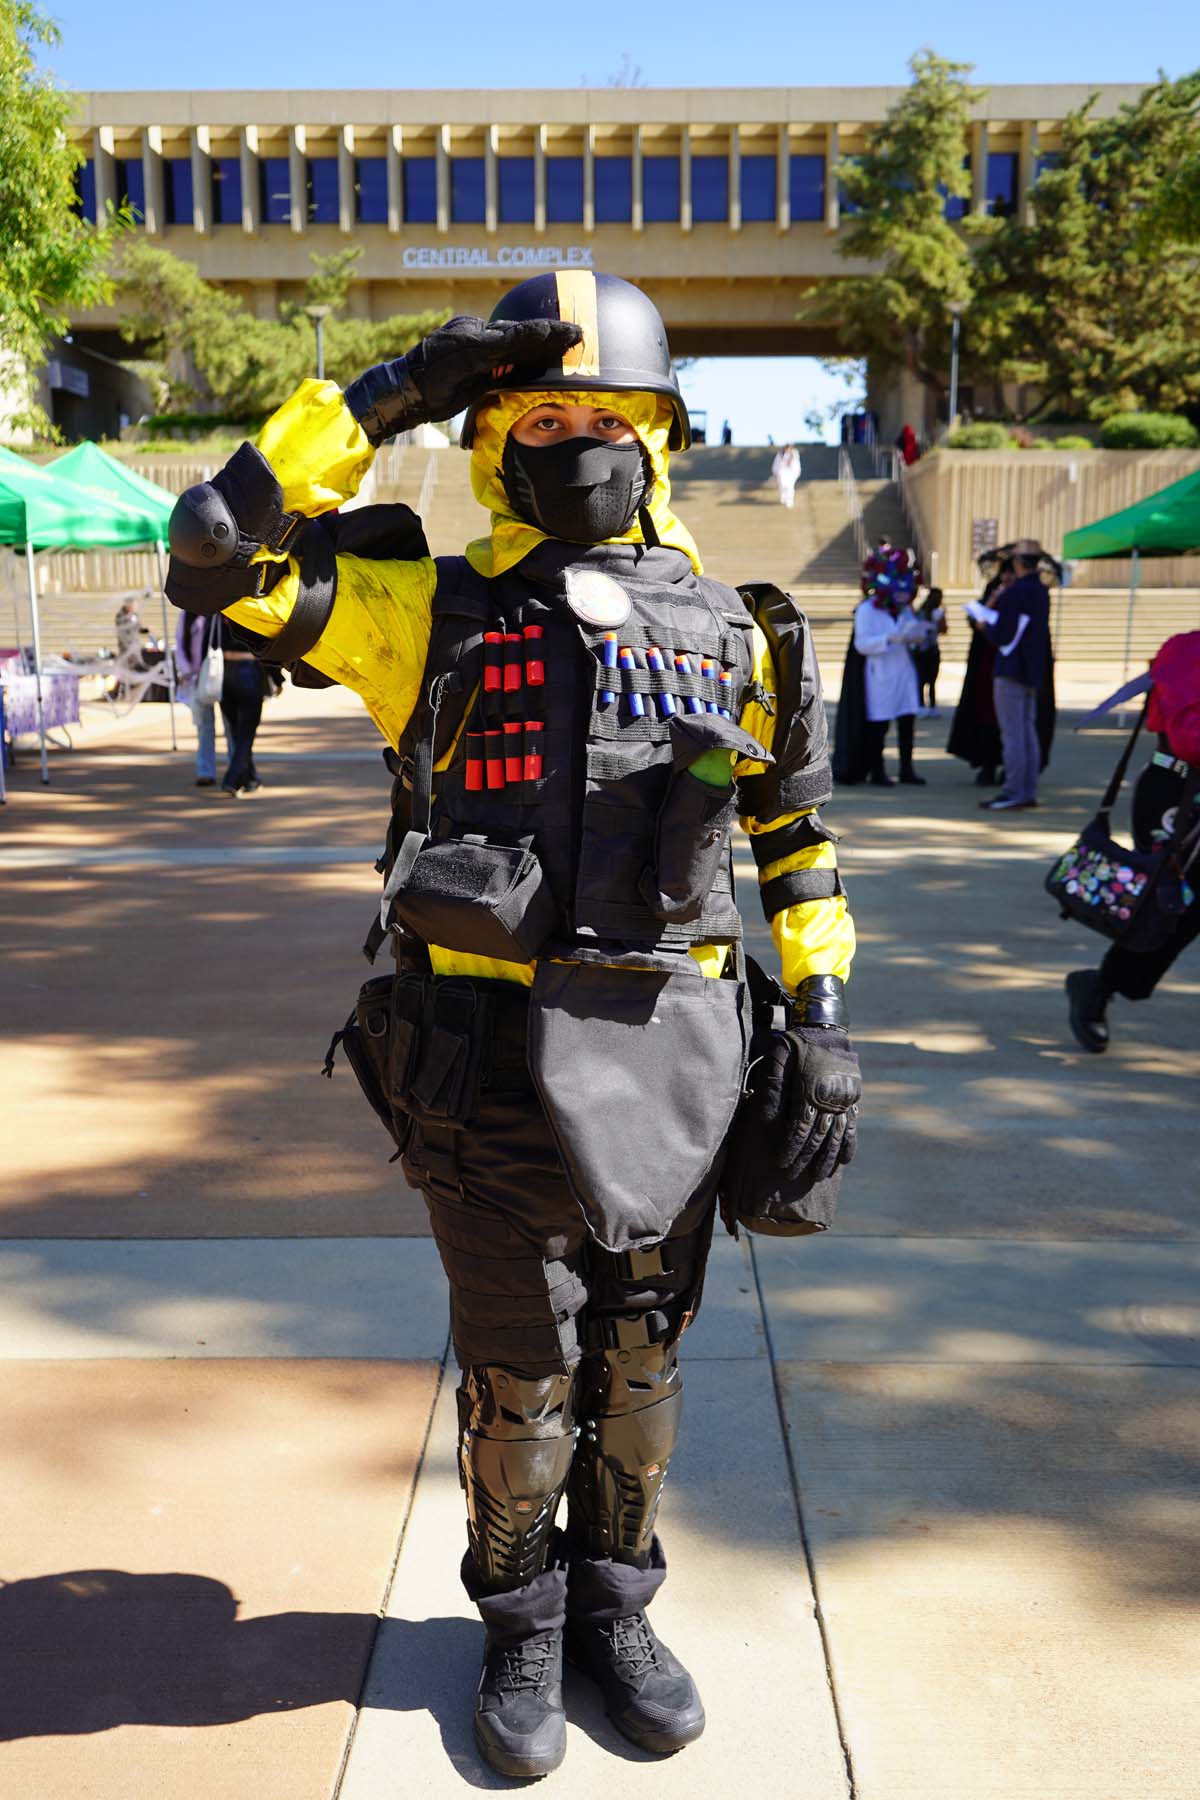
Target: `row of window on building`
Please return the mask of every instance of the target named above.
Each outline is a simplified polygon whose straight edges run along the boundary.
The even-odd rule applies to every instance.
[[[739,198],[743,223],[775,222],[778,212],[779,162],[775,155],[748,153],[739,157]],[[697,223],[728,221],[730,196],[730,161],[727,155],[693,154],[690,159],[692,219]],[[642,158],[643,218],[648,223],[679,222],[681,203],[681,164],[678,155],[645,154]],[[629,155],[601,155],[593,160],[596,223],[629,223],[632,215],[633,165]],[[585,174],[581,155],[546,155],[546,216],[548,223],[582,223]],[[791,154],[786,169],[791,220],[800,222],[824,219],[826,206],[826,158],[819,154]],[[498,157],[498,217],[501,224],[529,224],[535,220],[535,165],[533,156]],[[482,224],[486,218],[485,157],[462,155],[450,157],[450,216],[453,223]],[[402,206],[406,224],[437,223],[437,158],[417,155],[402,159]],[[387,158],[361,155],[354,162],[354,214],[361,225],[388,223]],[[258,159],[259,217],[264,224],[291,224],[292,205],[289,158],[265,156]],[[338,158],[307,157],[307,217],[312,224],[339,223]],[[214,224],[241,224],[243,203],[241,158],[213,156],[211,215]],[[992,151],[987,158],[985,210],[1000,217],[1013,212],[1018,198],[1018,154]],[[190,157],[163,158],[166,223],[190,226],[193,218],[193,165]],[[145,206],[144,169],[141,158],[115,159],[115,189],[141,220]],[[78,209],[86,219],[96,218],[95,164],[91,157],[79,168]],[[969,210],[970,200],[947,196],[946,217],[960,219]],[[1056,160],[1043,155],[1038,170]]]

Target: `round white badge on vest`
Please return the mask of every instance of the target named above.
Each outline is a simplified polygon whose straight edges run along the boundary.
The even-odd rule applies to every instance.
[[[624,589],[612,578],[601,571],[587,568],[569,568],[565,571],[566,599],[573,612],[584,622],[601,627],[618,627],[626,621],[631,611],[631,601]]]

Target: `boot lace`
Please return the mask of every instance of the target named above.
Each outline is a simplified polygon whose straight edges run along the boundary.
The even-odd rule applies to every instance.
[[[609,1626],[615,1659],[623,1665],[623,1671],[631,1678],[637,1678],[647,1670],[658,1666],[658,1645],[644,1613],[640,1612],[614,1621]]]
[[[498,1648],[495,1669],[495,1685],[506,1692],[538,1691],[547,1684],[556,1650],[556,1636],[549,1634],[512,1646]]]

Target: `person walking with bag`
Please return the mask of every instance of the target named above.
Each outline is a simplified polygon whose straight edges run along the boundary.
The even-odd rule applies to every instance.
[[[207,643],[213,622],[202,614],[183,612],[180,617],[176,632],[176,660],[179,677],[180,697],[186,699],[197,734],[195,786],[211,790],[216,784],[216,736],[215,727],[216,705],[214,699],[201,697],[199,677],[205,661]]]
[[[1158,734],[1158,746],[1138,778],[1132,798],[1132,829],[1135,848],[1142,855],[1171,846],[1175,866],[1165,898],[1171,910],[1166,912],[1153,894],[1143,904],[1158,911],[1156,943],[1121,937],[1110,944],[1098,967],[1073,971],[1065,979],[1070,1029],[1082,1048],[1096,1055],[1107,1050],[1110,1038],[1107,1010],[1114,995],[1136,1002],[1149,999],[1181,954],[1200,933],[1200,631],[1172,636],[1159,650],[1141,687],[1149,692],[1143,723]],[[1122,775],[1132,749],[1132,741],[1118,769]],[[1117,856],[1118,880],[1125,866]],[[1105,711],[1116,701],[1108,701],[1097,712]]]

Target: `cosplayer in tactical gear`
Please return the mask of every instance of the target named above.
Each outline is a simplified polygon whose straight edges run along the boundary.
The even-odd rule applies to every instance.
[[[699,1736],[705,1716],[691,1676],[656,1637],[645,1610],[667,1573],[654,1519],[681,1418],[680,1335],[697,1311],[730,1128],[749,1146],[721,1200],[729,1219],[756,1224],[755,1182],[784,1208],[832,1188],[853,1153],[860,1084],[843,994],[855,943],[830,836],[816,810],[831,794],[820,678],[803,615],[775,588],[734,590],[704,576],[692,537],[670,510],[669,452],[688,448],[689,428],[658,312],[638,289],[613,277],[569,271],[533,277],[504,297],[489,322],[459,318],[348,387],[308,380],[218,476],[179,501],[168,592],[191,611],[224,609],[265,657],[358,691],[387,742],[396,784],[382,907],[367,952],[389,945],[396,969],[368,980],[343,1044],[426,1203],[450,1286],[468,1531],[462,1578],[487,1627],[475,1736],[488,1764],[511,1777],[546,1774],[566,1753],[560,1685],[562,1653],[597,1680],[614,1723],[642,1748],[669,1754]],[[492,527],[460,557],[430,559],[418,522],[404,507],[368,508],[338,516],[388,435],[465,409],[472,484]],[[730,833],[739,813],[750,836],[787,991],[746,967],[733,891]],[[750,978],[773,989],[774,1010],[751,1009]],[[828,1221],[816,1203],[803,1222],[768,1229],[813,1229]]]

